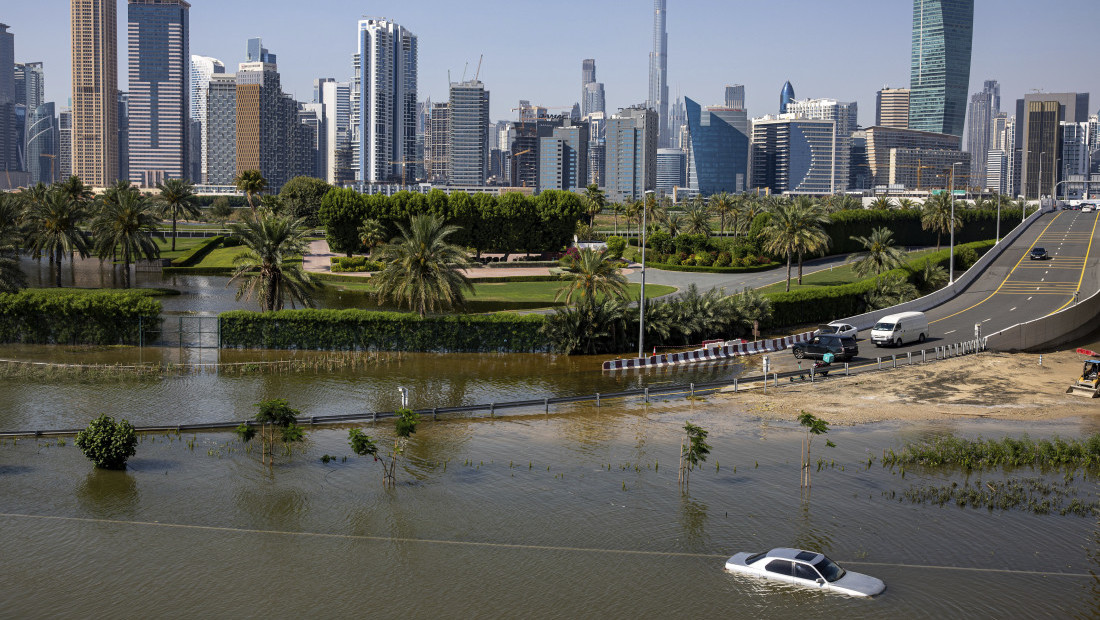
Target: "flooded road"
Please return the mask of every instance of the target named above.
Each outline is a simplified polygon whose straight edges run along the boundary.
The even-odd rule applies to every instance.
[[[394,490],[384,491],[379,464],[351,455],[343,428],[309,432],[307,442],[267,469],[230,434],[147,436],[125,472],[95,471],[72,444],[28,440],[0,442],[0,523],[5,543],[0,566],[5,613],[16,617],[333,615],[392,614],[413,617],[792,617],[1091,616],[1100,606],[1100,554],[1096,519],[907,504],[890,496],[912,485],[967,480],[962,472],[892,472],[881,467],[877,455],[901,442],[951,430],[985,437],[1022,432],[1018,424],[967,421],[911,426],[888,424],[830,430],[833,449],[816,440],[813,455],[826,460],[808,499],[799,498],[797,454],[802,433],[795,426],[679,403],[575,409],[561,415],[424,422],[411,441]],[[821,550],[851,569],[875,575],[888,583],[885,594],[869,601],[791,589],[726,574],[721,567],[732,552],[790,545]],[[683,495],[675,483],[682,424],[689,420],[710,430],[711,455]],[[1076,436],[1076,421],[1050,423],[1047,432]],[[387,438],[391,426],[382,424],[365,432]],[[1075,483],[1095,495],[1092,478]],[[999,472],[968,477],[1000,478]]]

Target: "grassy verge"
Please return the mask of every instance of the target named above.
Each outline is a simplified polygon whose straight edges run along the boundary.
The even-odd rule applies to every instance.
[[[537,304],[554,305],[554,300],[562,286],[562,281],[532,282],[514,282],[484,283],[475,281],[473,294],[468,297],[471,302],[496,302],[521,303],[525,307],[538,307]],[[335,286],[341,290],[370,292],[374,290],[369,281],[361,281],[355,282],[341,282],[329,285]],[[647,288],[647,298],[651,299],[676,292],[677,288],[670,286],[649,284]],[[631,300],[637,300],[640,295],[640,284],[629,284],[628,289]]]
[[[802,285],[797,285],[797,265],[792,266],[792,272],[791,291],[837,286],[858,282],[869,278],[857,276],[851,264],[844,264],[832,268],[804,275]],[[784,292],[786,284],[785,279],[785,270],[782,271],[783,280],[758,290],[763,294]],[[934,252],[934,248],[906,253],[906,264]]]

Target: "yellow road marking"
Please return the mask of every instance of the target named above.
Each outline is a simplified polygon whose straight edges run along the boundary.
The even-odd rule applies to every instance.
[[[1061,217],[1061,211],[1056,217],[1052,219],[1035,240],[1013,268],[1002,282],[1000,286],[984,299],[965,309],[937,320],[930,321],[930,324],[945,320],[966,312],[982,304],[997,294],[997,292],[1001,289],[1011,276],[1014,271],[1016,270],[1042,237],[1057,219]]]
[[[1100,223],[1100,217],[1094,223],[1084,261],[1075,292],[1079,291],[1083,282],[1083,278],[1087,265],[1087,263],[1098,223]],[[1073,296],[1067,302],[1057,309],[1050,313],[1051,314],[1059,312],[1073,302]]]

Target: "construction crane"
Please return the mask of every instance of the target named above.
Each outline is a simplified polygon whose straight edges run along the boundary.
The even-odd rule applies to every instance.
[[[402,165],[402,180],[404,185],[408,185],[407,168],[407,164],[423,165],[423,161],[413,160],[409,160],[405,161],[390,161],[389,164],[392,165]]]

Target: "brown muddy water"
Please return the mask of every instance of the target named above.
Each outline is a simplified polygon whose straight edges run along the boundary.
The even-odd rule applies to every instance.
[[[997,479],[1022,473],[892,472],[878,464],[883,449],[941,432],[991,436],[1023,433],[1077,436],[1095,430],[1095,424],[1073,420],[1051,423],[1040,430],[1016,424],[973,421],[832,428],[833,449],[816,440],[813,453],[833,465],[815,473],[811,496],[800,499],[797,455],[802,434],[797,427],[684,401],[571,408],[557,414],[424,422],[411,441],[394,490],[382,490],[380,465],[351,454],[345,428],[311,431],[306,443],[268,469],[229,434],[146,435],[125,472],[94,471],[72,443],[30,439],[0,442],[1,615],[13,617],[124,617],[355,616],[377,613],[414,617],[654,618],[703,617],[1093,617],[1100,608],[1100,534],[1095,519],[901,503],[891,495],[914,485]],[[887,592],[873,600],[857,600],[767,584],[723,572],[724,559],[735,552],[790,545],[825,551],[850,569],[881,577]],[[676,466],[683,423],[689,420],[708,429],[713,452],[684,495],[676,486]],[[1077,475],[1073,484],[1095,501],[1095,481]],[[387,438],[391,425],[382,423],[366,432]],[[149,395],[134,394],[130,406],[148,405]],[[98,386],[86,392],[126,391]],[[299,399],[304,384],[286,394]]]

